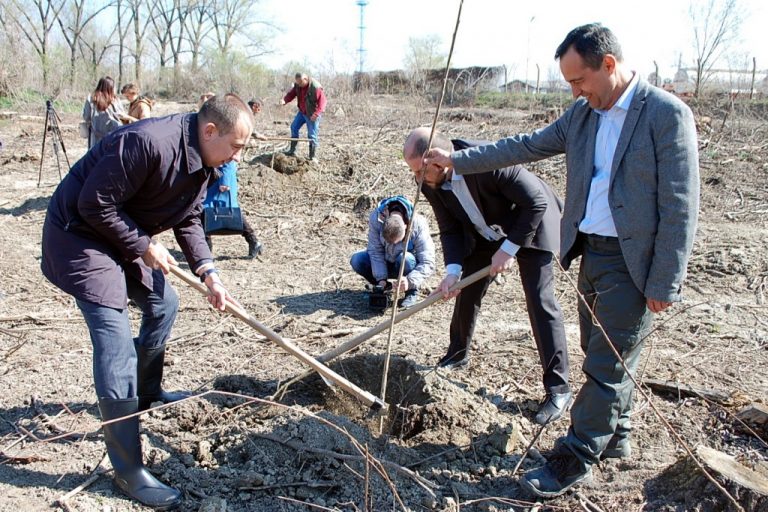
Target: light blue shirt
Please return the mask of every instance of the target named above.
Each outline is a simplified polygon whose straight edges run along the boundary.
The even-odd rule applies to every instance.
[[[441,187],[445,190],[450,190],[458,200],[478,233],[487,240],[492,241],[496,241],[500,240],[506,236],[499,226],[488,226],[485,220],[470,193],[463,176],[454,172],[450,182],[446,181]],[[500,247],[503,251],[514,257],[521,247],[507,240],[505,240]],[[461,276],[462,268],[461,264],[450,264],[446,266],[446,273]]]
[[[611,176],[611,169],[616,148],[630,104],[634,95],[639,79],[639,74],[635,73],[628,86],[611,109],[607,110],[594,109],[599,116],[595,147],[594,168],[584,216],[579,225],[579,231],[584,233],[615,237],[617,233],[608,201]]]

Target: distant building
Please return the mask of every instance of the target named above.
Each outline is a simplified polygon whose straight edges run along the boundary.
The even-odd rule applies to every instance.
[[[526,92],[526,90],[530,93],[570,93],[570,86],[562,80],[537,82],[530,80],[528,81],[516,79],[498,87],[500,92]]]

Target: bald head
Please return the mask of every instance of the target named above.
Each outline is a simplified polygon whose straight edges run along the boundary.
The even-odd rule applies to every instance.
[[[424,167],[424,156],[430,145],[430,136],[431,130],[427,127],[420,127],[413,130],[408,136],[405,142],[403,150],[404,160],[414,174],[414,178],[417,183],[421,183],[432,188],[437,188],[441,186],[450,175],[450,171],[446,168],[434,164]],[[431,149],[443,150],[449,154],[453,149],[453,144],[448,138],[436,131],[433,133]]]
[[[418,127],[411,131],[405,142],[403,150],[403,154],[406,161],[412,160],[416,158],[421,158],[429,148],[429,141],[431,130],[429,127]],[[437,148],[449,151],[453,151],[453,146],[450,140],[439,132],[435,131],[432,142],[432,148]]]

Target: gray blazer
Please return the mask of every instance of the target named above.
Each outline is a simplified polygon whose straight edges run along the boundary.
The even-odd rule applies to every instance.
[[[699,202],[699,177],[697,139],[693,116],[687,105],[673,95],[641,80],[638,84],[617,145],[612,166],[609,203],[626,264],[634,283],[646,298],[664,301],[679,301],[682,285],[696,230]],[[455,171],[462,175],[492,171],[505,166],[539,160],[565,152],[567,172],[566,197],[561,226],[560,258],[565,269],[581,251],[576,244],[578,226],[584,215],[594,164],[595,142],[599,115],[592,110],[584,98],[576,101],[560,118],[550,125],[533,133],[513,136],[489,145],[470,148],[452,153]]]

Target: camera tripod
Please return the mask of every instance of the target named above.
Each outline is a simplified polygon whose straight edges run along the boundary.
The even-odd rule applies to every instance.
[[[45,153],[45,147],[48,133],[50,130],[52,143],[60,180],[62,179],[61,165],[59,151],[60,146],[67,164],[67,169],[71,168],[59,125],[60,121],[60,117],[54,108],[51,100],[46,100],[46,112],[39,173],[37,186],[40,187]]]

